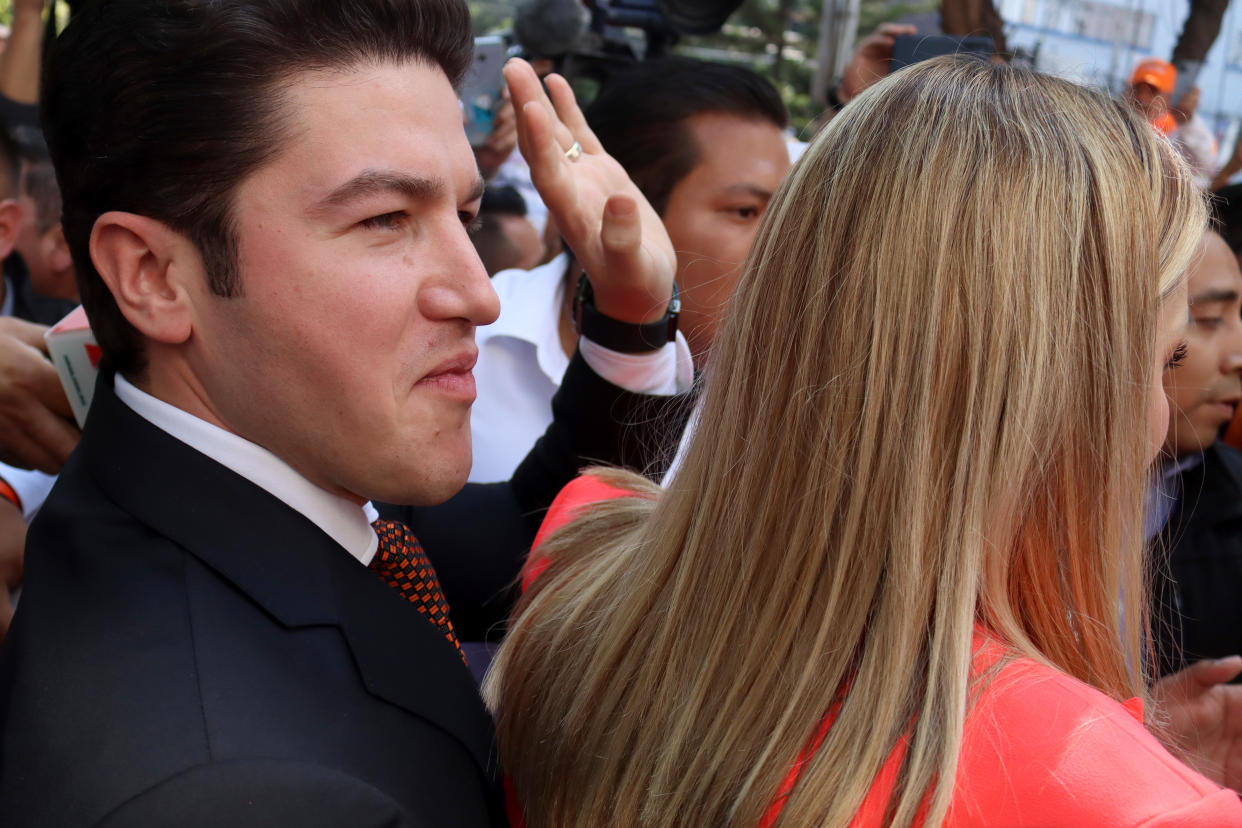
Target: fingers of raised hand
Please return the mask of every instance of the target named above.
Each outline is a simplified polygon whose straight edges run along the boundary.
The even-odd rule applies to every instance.
[[[584,115],[577,103],[576,98],[567,80],[560,75],[552,74],[547,77],[545,82],[558,118],[569,130],[571,142],[577,141],[585,152],[596,153],[604,151],[602,146],[588,125]]]
[[[612,196],[606,203],[602,220],[600,237],[605,257],[610,267],[618,264],[629,265],[634,257],[638,255],[642,242],[641,222],[637,207],[633,199],[626,196]]]
[[[568,149],[575,140],[567,126],[562,123],[538,78],[528,63],[516,58],[510,60],[506,65],[504,71],[509,90],[518,119],[519,144],[524,130],[524,122],[529,121],[531,114],[538,108],[546,113],[550,136],[560,145],[562,152]]]

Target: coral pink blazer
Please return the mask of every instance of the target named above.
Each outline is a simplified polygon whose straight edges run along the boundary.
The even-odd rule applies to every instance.
[[[1223,789],[1174,758],[1142,724],[1142,705],[1136,698],[1123,705],[1064,673],[1026,658],[1013,658],[999,670],[975,701],[966,720],[954,794],[945,825],[955,828],[995,826],[1242,826],[1242,802],[1234,791]],[[536,552],[545,538],[591,504],[629,494],[588,475],[572,481],[553,502],[537,536],[522,583],[525,588],[547,567]],[[882,826],[886,805],[904,753],[900,747],[887,761],[853,822],[853,826]],[[805,761],[814,751],[832,723],[830,713],[819,733],[793,767],[761,823],[761,828],[775,825]],[[1007,654],[1001,644],[981,630],[975,637],[977,671],[988,670]]]

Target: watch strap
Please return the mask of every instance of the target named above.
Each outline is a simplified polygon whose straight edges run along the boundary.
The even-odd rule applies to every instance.
[[[621,322],[602,313],[595,307],[593,289],[585,272],[579,278],[573,314],[576,329],[580,335],[588,338],[600,346],[622,353],[643,353],[657,350],[675,339],[681,304],[679,290],[674,281],[671,301],[664,317],[649,323],[638,324]]]

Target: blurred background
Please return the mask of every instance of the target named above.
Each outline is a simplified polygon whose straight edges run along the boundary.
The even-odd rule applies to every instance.
[[[1152,57],[1170,61],[1177,69],[1177,89],[1169,96],[1174,104],[1196,88],[1195,110],[1215,140],[1218,166],[1231,156],[1242,126],[1242,0],[1025,0],[469,0],[477,36],[498,36],[513,54],[557,56],[556,69],[570,75],[581,98],[589,99],[601,79],[619,65],[651,55],[671,53],[750,66],[774,82],[790,110],[793,135],[807,139],[825,107],[827,93],[840,76],[856,45],[883,23],[913,24],[921,35],[986,36],[993,40],[996,52],[1023,65],[1123,94],[1138,63]],[[12,18],[13,0],[0,0],[0,42]],[[55,0],[52,6],[59,27],[69,18],[70,0]]]
[[[1199,89],[1198,113],[1215,135],[1222,156],[1232,151],[1242,118],[1242,7],[1238,0],[1124,0],[782,0],[621,0],[588,0],[591,21],[577,41],[577,50],[587,54],[619,53],[624,42],[638,59],[650,50],[685,54],[709,60],[744,63],[775,82],[791,111],[796,133],[804,133],[823,110],[823,94],[839,75],[856,43],[884,22],[913,23],[921,34],[983,35],[993,37],[998,52],[1033,68],[1122,93],[1136,64],[1149,56],[1171,61],[1179,70],[1178,95],[1194,86]],[[511,34],[522,16],[556,17],[556,4],[575,0],[470,0],[477,35]],[[7,2],[0,0],[0,21]]]

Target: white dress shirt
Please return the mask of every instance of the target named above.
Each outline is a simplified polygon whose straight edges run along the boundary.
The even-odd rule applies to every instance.
[[[30,522],[46,498],[57,478],[55,475],[51,475],[35,470],[22,469],[0,463],[0,478],[12,488],[21,502],[21,507],[26,523]]]
[[[118,374],[115,378],[115,391],[118,398],[151,424],[267,491],[307,518],[363,564],[368,566],[377,551],[378,539],[370,524],[379,516],[370,501],[361,506],[348,499],[328,492],[312,483],[272,452],[140,390]]]
[[[570,363],[560,343],[559,324],[568,254],[562,254],[546,264],[529,271],[507,270],[496,274],[491,281],[500,298],[501,313],[497,321],[476,331],[479,357],[474,370],[478,395],[471,412],[473,466],[468,480],[475,482],[507,481],[552,420],[551,401]],[[693,366],[687,344],[679,331],[675,342],[651,353],[628,354],[612,351],[582,337],[578,347],[585,361],[601,378],[635,393],[666,395],[688,391],[693,381]]]

